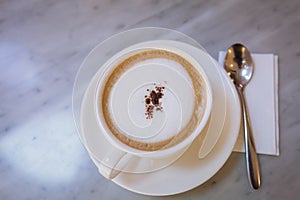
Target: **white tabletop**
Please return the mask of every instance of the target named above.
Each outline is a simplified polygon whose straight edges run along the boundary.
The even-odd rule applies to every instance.
[[[37,1],[33,0],[23,1],[14,0],[0,2],[0,90],[1,94],[0,113],[0,200],[17,199],[174,199],[298,199],[300,180],[300,144],[300,114],[300,4],[298,0],[283,1],[279,0],[255,1],[230,0],[222,1],[185,1],[181,0],[149,1],[117,1],[113,0],[93,1]],[[262,175],[262,186],[257,192],[250,188],[246,174],[244,154],[234,152],[221,170],[204,184],[190,191],[167,198],[145,196],[128,191],[101,176],[89,157],[77,134],[73,121],[71,101],[73,84],[77,70],[85,57],[94,46],[115,33],[132,28],[147,26],[156,26],[170,28],[183,32],[198,41],[216,59],[220,50],[225,50],[233,43],[242,42],[254,53],[276,53],[279,57],[279,99],[280,157],[261,155],[259,157]]]

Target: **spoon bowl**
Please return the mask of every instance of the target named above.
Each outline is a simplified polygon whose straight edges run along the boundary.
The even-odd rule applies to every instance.
[[[233,81],[235,85],[237,85],[240,87],[247,85],[251,78],[253,73],[254,64],[250,53],[246,47],[241,44],[234,44],[228,49],[224,64],[225,69],[228,73],[228,74]]]

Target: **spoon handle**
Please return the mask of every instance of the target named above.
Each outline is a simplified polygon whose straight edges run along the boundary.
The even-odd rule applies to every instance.
[[[248,113],[244,96],[243,89],[244,88],[238,87],[237,88],[238,92],[241,102],[241,106],[243,119],[242,122],[245,139],[245,149],[246,161],[248,176],[249,181],[253,189],[258,189],[260,186],[260,171],[259,164],[257,156],[251,128],[250,126],[250,122],[248,117]]]

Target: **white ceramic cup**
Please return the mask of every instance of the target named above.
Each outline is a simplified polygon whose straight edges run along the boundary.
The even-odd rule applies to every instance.
[[[95,112],[98,124],[101,131],[112,146],[116,147],[109,150],[100,162],[103,164],[102,170],[106,171],[101,173],[110,180],[118,175],[130,160],[131,156],[136,156],[144,158],[156,158],[161,159],[173,157],[174,159],[183,154],[196,137],[201,133],[209,118],[212,105],[212,93],[209,81],[204,71],[199,63],[192,57],[185,52],[174,47],[156,48],[146,46],[137,48],[129,48],[120,52],[107,61],[102,67],[102,72],[97,84],[97,88],[95,92]],[[176,142],[168,147],[154,150],[152,151],[140,149],[128,145],[121,141],[114,135],[111,127],[107,125],[106,119],[103,115],[103,90],[107,85],[107,78],[120,62],[127,58],[140,52],[151,50],[160,50],[170,52],[180,56],[190,63],[199,74],[205,87],[202,92],[205,104],[201,112],[201,119],[193,130],[187,130],[188,135],[180,142]],[[173,133],[180,132],[191,119],[191,114],[195,114],[193,110],[194,101],[193,84],[189,79],[189,75],[180,65],[166,59],[150,59],[143,62],[140,62],[135,66],[127,70],[117,81],[111,90],[111,94],[106,105],[111,112],[115,126],[130,138],[137,139],[138,141],[155,142],[162,140],[166,137],[171,137]],[[143,98],[148,95],[147,89],[152,90],[159,85],[165,88],[165,93],[162,99],[162,111],[154,111],[152,119],[146,119],[145,112],[145,103]],[[167,136],[165,132],[172,134]]]

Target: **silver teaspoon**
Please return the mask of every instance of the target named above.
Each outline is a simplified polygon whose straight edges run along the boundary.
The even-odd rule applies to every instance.
[[[244,96],[244,88],[249,82],[252,76],[254,67],[252,59],[250,53],[246,47],[241,44],[235,44],[228,48],[226,56],[224,62],[224,67],[230,77],[235,85],[238,92],[241,104],[242,115],[243,119],[242,122],[245,139],[245,148],[246,160],[248,176],[249,181],[254,189],[258,189],[260,186],[260,171],[254,142],[250,125],[250,121],[248,115],[248,113]]]

